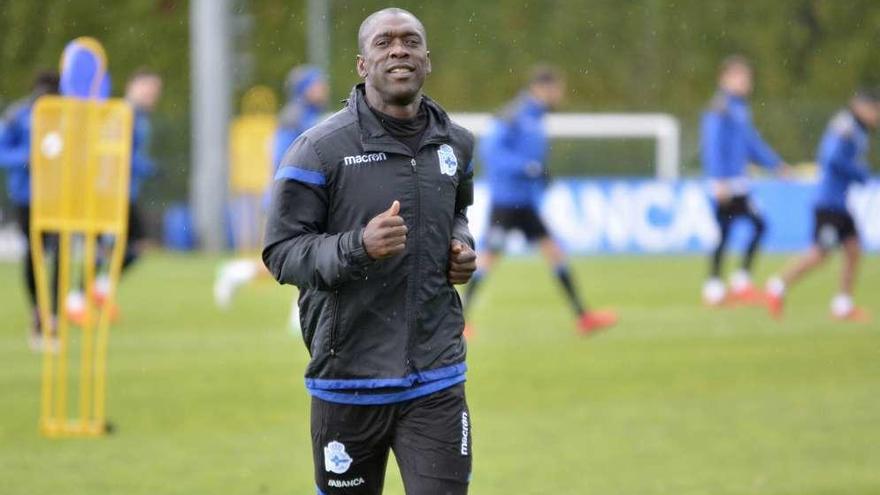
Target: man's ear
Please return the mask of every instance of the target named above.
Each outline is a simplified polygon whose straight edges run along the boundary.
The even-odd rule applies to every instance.
[[[426,51],[426,75],[431,73],[432,69],[432,67],[430,55],[431,51]]]
[[[365,79],[367,75],[366,67],[365,65],[365,61],[362,55],[358,54],[356,57],[356,70],[358,74],[361,79]]]

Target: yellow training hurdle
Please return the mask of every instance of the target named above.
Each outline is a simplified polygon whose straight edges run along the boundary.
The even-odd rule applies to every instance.
[[[113,306],[124,254],[127,229],[133,113],[129,105],[121,99],[100,100],[45,96],[36,101],[33,113],[31,147],[32,203],[30,236],[33,253],[40,317],[44,324],[44,340],[41,405],[39,426],[42,434],[50,437],[73,436],[97,436],[106,432],[106,367],[110,311],[105,309]],[[94,300],[97,257],[102,239],[112,239],[109,267],[110,288],[105,303],[99,308]],[[67,296],[77,273],[81,274],[86,297],[85,314],[79,334],[74,333],[66,312]],[[44,236],[57,236],[59,264],[57,303],[57,315],[53,315],[53,305],[47,275]],[[79,375],[69,376],[69,362],[77,346],[80,352]],[[79,386],[76,412],[71,414],[68,396],[74,382]],[[57,342],[49,337],[54,320]]]

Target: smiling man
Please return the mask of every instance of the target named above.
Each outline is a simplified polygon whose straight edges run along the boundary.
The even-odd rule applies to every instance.
[[[276,175],[263,255],[264,262],[279,282],[299,287],[303,337],[312,358],[306,371],[306,386],[312,396],[312,440],[318,493],[381,494],[389,451],[394,450],[407,494],[466,494],[471,470],[471,424],[464,391],[465,348],[461,302],[453,285],[467,283],[475,269],[475,255],[465,213],[473,197],[472,170],[473,136],[452,121],[438,104],[422,94],[422,86],[431,69],[425,28],[412,13],[391,7],[374,13],[362,23],[358,35],[357,72],[364,82],[354,87],[344,109],[299,137],[287,152]]]

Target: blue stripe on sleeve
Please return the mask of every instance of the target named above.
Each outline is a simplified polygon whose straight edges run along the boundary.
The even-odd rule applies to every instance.
[[[295,180],[304,183],[318,186],[322,186],[326,185],[326,178],[324,174],[320,172],[301,168],[293,166],[285,166],[279,168],[275,176],[275,180]]]

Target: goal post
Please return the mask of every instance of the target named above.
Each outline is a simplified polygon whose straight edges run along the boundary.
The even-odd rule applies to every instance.
[[[544,120],[549,138],[653,139],[655,143],[654,150],[654,166],[656,178],[667,180],[677,179],[680,174],[680,126],[678,120],[669,114],[651,113],[549,113]],[[488,131],[493,115],[488,113],[454,113],[449,116],[455,121],[471,131],[478,137],[483,135]]]

